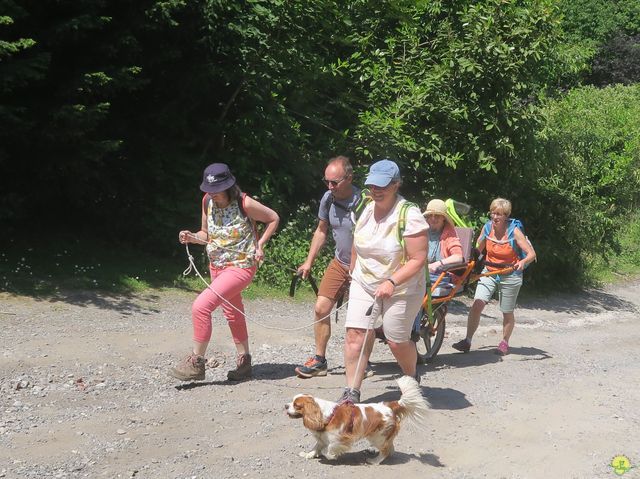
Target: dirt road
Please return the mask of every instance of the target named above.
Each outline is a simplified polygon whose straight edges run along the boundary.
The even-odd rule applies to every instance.
[[[618,470],[624,478],[640,477],[640,325],[640,282],[635,282],[583,294],[542,298],[520,305],[510,355],[502,358],[493,353],[502,324],[494,304],[487,308],[470,354],[457,353],[449,346],[463,335],[468,301],[453,304],[447,318],[448,337],[436,362],[422,368],[422,391],[432,404],[431,425],[428,430],[403,429],[396,441],[396,455],[380,466],[366,466],[365,443],[336,462],[301,459],[297,453],[311,448],[313,441],[300,422],[287,418],[283,406],[295,393],[304,392],[336,400],[345,382],[342,361],[343,315],[334,332],[329,351],[330,375],[303,381],[293,375],[293,368],[312,352],[312,328],[284,332],[310,324],[312,305],[285,301],[254,301],[247,304],[255,366],[254,380],[239,384],[226,383],[226,371],[231,367],[232,347],[229,332],[216,311],[212,352],[227,363],[207,371],[206,382],[182,385],[167,376],[166,369],[190,347],[190,294],[172,291],[125,297],[77,292],[41,300],[0,294],[0,335],[2,347],[0,370],[0,477],[41,478],[45,477],[246,478],[420,477],[457,478],[618,478],[610,463],[615,456],[624,455],[636,469]],[[377,343],[372,358],[375,375],[364,383],[362,399],[369,402],[398,398],[394,379],[399,372],[386,346]]]

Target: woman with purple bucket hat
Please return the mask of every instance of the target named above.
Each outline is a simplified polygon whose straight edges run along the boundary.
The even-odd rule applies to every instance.
[[[237,352],[236,368],[227,373],[228,380],[237,381],[251,378],[252,369],[247,330],[241,293],[252,281],[259,263],[264,257],[263,247],[277,229],[279,218],[276,212],[242,192],[228,166],[222,163],[213,163],[205,168],[200,189],[205,193],[202,202],[201,229],[194,233],[186,229],[179,232],[179,241],[183,244],[193,243],[205,245],[210,262],[211,285],[199,295],[192,305],[193,343],[192,351],[175,366],[168,371],[169,375],[182,381],[205,380],[205,353],[212,334],[211,314],[218,306],[222,307],[224,316],[228,323]],[[254,222],[260,222],[266,225],[262,235],[258,238]]]

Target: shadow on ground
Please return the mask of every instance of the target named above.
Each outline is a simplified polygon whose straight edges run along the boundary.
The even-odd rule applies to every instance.
[[[446,467],[440,461],[438,456],[428,453],[410,454],[396,451],[377,467],[381,467],[395,465],[405,464],[413,460],[417,460],[426,465],[437,467]],[[335,460],[328,460],[324,458],[319,459],[321,463],[328,465],[355,466],[361,466],[367,463],[367,459],[372,459],[377,455],[377,451],[370,449],[346,453]]]
[[[278,380],[294,376],[294,371],[295,365],[288,363],[259,363],[252,366],[252,376],[251,380],[255,381],[260,380]],[[177,390],[190,390],[198,387],[209,386],[233,386],[245,381],[214,380],[212,381],[195,381],[182,384],[175,386]]]
[[[496,354],[496,348],[491,346],[485,346],[477,349],[473,349],[468,353],[461,353],[457,352],[451,353],[440,353],[431,361],[424,366],[427,371],[445,368],[461,368],[485,365],[500,362],[505,358],[502,355]],[[523,356],[522,360],[543,360],[553,358],[548,352],[534,347],[509,347],[509,356]]]
[[[583,313],[599,313],[605,311],[616,311],[637,312],[639,307],[635,304],[606,291],[599,289],[590,289],[575,293],[563,293],[551,296],[531,298],[526,301],[519,301],[518,307],[533,311],[550,311],[560,313],[576,314]]]
[[[41,302],[46,302],[51,304],[62,303],[82,307],[91,307],[103,310],[109,310],[117,312],[121,315],[128,316],[136,314],[149,315],[155,315],[161,311],[156,307],[161,297],[162,292],[155,290],[150,293],[126,293],[122,292],[118,293],[83,290],[61,290],[54,293],[41,294],[31,296],[36,301]],[[8,292],[11,294],[19,294]]]

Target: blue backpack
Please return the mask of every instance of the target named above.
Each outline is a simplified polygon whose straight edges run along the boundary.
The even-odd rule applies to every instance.
[[[491,220],[487,221],[484,226],[482,232],[482,237],[483,237],[495,243],[502,244],[508,242],[520,260],[525,258],[527,254],[524,250],[522,250],[515,239],[514,231],[516,227],[523,233],[527,242],[531,245],[531,243],[525,233],[523,224],[519,219],[511,218],[510,217],[507,229],[507,240],[497,240],[489,236],[491,231],[492,224]],[[528,267],[528,263],[525,267]]]

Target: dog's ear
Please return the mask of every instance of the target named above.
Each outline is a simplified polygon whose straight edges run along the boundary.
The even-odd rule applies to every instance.
[[[302,397],[298,399],[303,417],[303,424],[307,429],[315,431],[320,431],[324,430],[325,426],[324,420],[321,409],[312,397]]]

